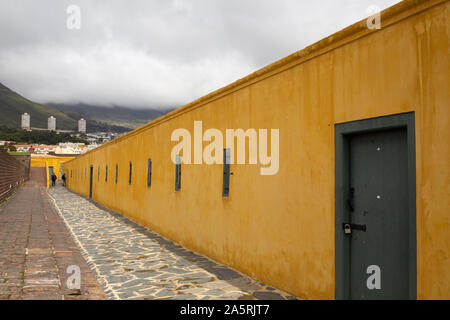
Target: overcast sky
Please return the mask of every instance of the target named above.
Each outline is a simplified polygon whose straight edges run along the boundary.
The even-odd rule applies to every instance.
[[[83,103],[102,105],[119,105],[141,108],[178,107],[232,82],[264,66],[288,55],[368,16],[367,8],[374,5],[383,9],[401,1],[395,0],[142,0],[85,0],[0,0],[0,82],[30,99],[38,102]],[[71,15],[66,12],[69,5],[77,5],[81,12],[81,28],[72,30],[67,28],[67,20]]]

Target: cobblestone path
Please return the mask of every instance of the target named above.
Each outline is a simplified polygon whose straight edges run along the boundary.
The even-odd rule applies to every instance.
[[[265,285],[223,265],[217,263],[201,255],[194,253],[146,228],[139,225],[119,214],[104,208],[62,187],[56,187],[49,190],[49,194],[54,200],[55,204],[81,249],[86,260],[96,274],[106,293],[110,299],[184,299],[188,300],[201,299],[296,299],[283,292]]]
[[[30,180],[12,197],[7,202],[0,206],[0,300],[32,300],[43,299],[47,300],[102,299],[107,298],[101,286],[80,252],[64,222],[58,214],[48,196],[44,186]],[[73,274],[67,273],[67,268],[72,265],[76,265],[80,267],[82,281],[80,290],[72,290],[67,287],[66,280]]]

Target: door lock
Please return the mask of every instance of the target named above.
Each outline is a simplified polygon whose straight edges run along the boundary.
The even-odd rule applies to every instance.
[[[351,234],[351,228],[350,224],[346,223],[348,224],[344,224],[344,233],[347,234]]]
[[[365,232],[366,230],[366,225],[353,224],[349,223],[343,223],[344,234],[348,235],[352,234],[352,231],[353,229],[363,231]]]

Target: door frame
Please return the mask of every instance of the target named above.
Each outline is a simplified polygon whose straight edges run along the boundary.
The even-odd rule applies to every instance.
[[[417,270],[416,215],[416,162],[415,139],[415,116],[414,112],[405,113],[335,124],[335,299],[350,299],[350,263],[349,252],[350,238],[346,237],[342,229],[342,224],[350,217],[346,203],[348,196],[349,170],[349,139],[350,135],[372,132],[403,128],[407,131],[408,166],[407,170],[408,184],[409,237],[409,299],[413,300],[417,299]]]

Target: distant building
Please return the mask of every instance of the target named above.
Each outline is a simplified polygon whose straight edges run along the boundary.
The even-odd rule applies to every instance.
[[[61,143],[58,145],[45,145],[35,144],[19,145],[15,145],[16,151],[19,152],[28,152],[32,154],[39,155],[46,155],[50,154],[63,155],[77,155],[82,154],[97,146],[95,145],[91,146],[87,146],[83,144],[79,143]]]
[[[86,120],[82,118],[78,122],[78,131],[81,133],[86,133]]]
[[[21,117],[21,128],[25,130],[30,130],[30,115],[27,113],[23,113]]]
[[[56,118],[55,118],[52,116],[48,118],[48,130],[51,131],[56,131]]]

